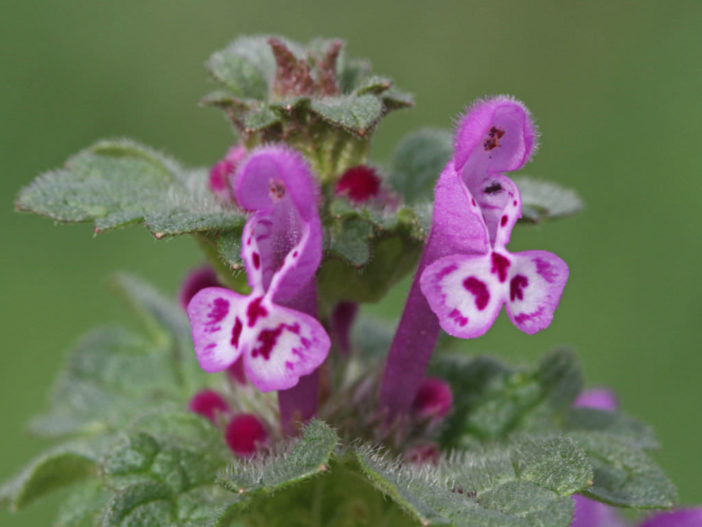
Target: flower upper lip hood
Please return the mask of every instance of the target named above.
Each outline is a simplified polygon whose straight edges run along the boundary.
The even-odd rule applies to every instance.
[[[501,95],[488,99],[480,99],[473,103],[459,121],[454,139],[454,162],[460,171],[481,145],[489,154],[492,172],[504,172],[517,170],[526,164],[536,150],[538,134],[530,113],[524,104],[511,96]],[[499,130],[509,129],[513,132],[510,136],[494,137],[486,136],[485,132],[493,127]],[[495,143],[485,144],[489,139],[496,139]]]
[[[277,146],[269,146],[255,150],[238,169],[235,186],[238,203],[247,210],[254,211],[243,229],[241,254],[246,267],[251,293],[246,296],[218,287],[203,289],[194,296],[187,309],[193,331],[195,350],[202,369],[212,372],[223,370],[243,356],[246,375],[255,386],[264,391],[285,390],[297,385],[301,377],[313,373],[326,358],[330,345],[330,339],[319,321],[309,314],[281,305],[281,301],[288,301],[311,283],[321,260],[321,224],[317,211],[318,192],[312,174],[301,155],[292,150]]]
[[[238,203],[246,210],[255,212],[247,222],[242,242],[242,254],[246,267],[249,284],[252,288],[272,289],[276,302],[291,298],[307,283],[312,279],[321,262],[322,227],[318,212],[319,189],[304,158],[297,151],[279,146],[266,146],[259,149],[242,164],[236,175],[235,191]],[[275,287],[271,287],[271,282],[277,272]]]

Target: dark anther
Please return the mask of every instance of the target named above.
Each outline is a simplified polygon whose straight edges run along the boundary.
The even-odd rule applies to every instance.
[[[492,194],[500,192],[503,188],[499,182],[494,182],[489,186],[484,189],[485,194]]]

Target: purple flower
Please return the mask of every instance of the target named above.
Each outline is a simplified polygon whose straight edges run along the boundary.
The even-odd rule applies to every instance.
[[[616,513],[615,509],[604,504],[584,497],[579,495],[574,495],[573,500],[575,504],[575,509],[572,523],[570,527],[625,527],[626,525]]]
[[[242,237],[242,253],[251,292],[245,296],[221,287],[206,288],[197,293],[188,305],[187,311],[191,323],[195,349],[201,368],[209,372],[223,371],[243,356],[245,373],[249,380],[262,391],[285,390],[297,385],[301,378],[314,372],[326,358],[330,345],[330,340],[321,324],[308,312],[315,311],[316,297],[313,278],[321,259],[321,225],[317,210],[318,190],[309,168],[299,153],[278,145],[256,149],[237,170],[235,187],[237,200],[242,208],[254,212],[245,225]]]
[[[505,302],[511,320],[526,333],[534,333],[549,326],[568,275],[567,265],[555,255],[542,251],[530,251],[512,255],[505,250],[512,228],[521,214],[521,199],[517,186],[503,173],[521,168],[529,159],[535,147],[536,131],[528,111],[521,103],[509,97],[500,96],[475,103],[460,121],[454,140],[454,156],[442,172],[436,185],[432,226],[398,329],[392,344],[380,392],[380,407],[391,416],[408,411],[432,353],[441,327],[449,334],[466,338],[478,337],[489,329]]]
[[[229,149],[224,159],[219,161],[210,169],[209,186],[213,194],[223,201],[231,201],[234,197],[232,191],[233,187],[233,183],[232,179],[238,166],[246,155],[246,149],[240,145],[236,145]]]
[[[524,332],[533,334],[549,326],[568,277],[568,266],[557,256],[547,251],[529,251],[511,254],[506,250],[514,224],[521,215],[521,199],[518,187],[501,172],[520,168],[529,157],[534,145],[535,132],[527,111],[520,103],[504,97],[477,103],[460,123],[455,144],[454,171],[445,171],[437,187],[435,208],[442,212],[434,217],[434,222],[443,221],[455,228],[452,234],[474,240],[469,250],[459,250],[432,263],[422,273],[420,287],[443,329],[452,336],[463,338],[475,338],[485,333],[495,321],[504,304],[513,323]],[[451,215],[457,197],[438,192],[440,185],[446,185],[461,196],[463,203],[462,213],[473,215],[468,229],[456,224]]]
[[[582,392],[576,399],[573,404],[575,407],[587,407],[607,411],[616,411],[619,405],[617,397],[611,390],[604,388],[594,388]]]
[[[702,527],[702,508],[689,508],[655,514],[639,524],[639,527]]]
[[[577,495],[573,497],[575,504],[575,511],[573,520],[570,527],[626,527],[634,525],[625,521],[617,514],[616,509],[595,501]],[[653,514],[639,523],[634,524],[638,527],[702,527],[702,508],[687,508]]]

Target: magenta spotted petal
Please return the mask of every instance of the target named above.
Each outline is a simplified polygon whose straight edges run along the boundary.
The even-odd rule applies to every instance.
[[[569,275],[569,269],[565,262],[553,253],[542,251],[528,251],[513,254],[513,264],[508,277],[509,281],[508,297],[506,303],[507,314],[514,325],[527,334],[534,334],[548,327],[551,323],[554,312],[560,302],[561,296]]]
[[[313,373],[326,358],[331,343],[322,325],[314,318],[303,313],[274,304],[269,297],[243,296],[224,288],[208,288],[200,291],[188,305],[188,314],[193,330],[195,351],[202,369],[208,372],[216,372],[226,369],[242,356],[247,377],[261,391],[283,390],[296,385],[300,377]]]
[[[550,324],[568,277],[568,266],[554,254],[543,251],[530,251],[512,254],[503,249],[483,255],[453,255],[440,259],[425,269],[420,281],[421,289],[444,330],[451,335],[460,338],[474,338],[484,334],[492,325],[505,303],[510,320],[521,330],[529,334],[535,333],[545,328]]]
[[[296,385],[300,377],[310,374],[316,370],[326,358],[330,345],[330,340],[323,326],[312,316],[290,309],[269,304],[260,307],[268,312],[251,330],[249,337],[249,327],[245,326],[241,340],[244,357],[244,365],[247,376],[253,384],[263,391],[282,390],[290,388]]]

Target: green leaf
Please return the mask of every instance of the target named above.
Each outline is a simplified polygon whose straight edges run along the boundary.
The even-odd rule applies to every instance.
[[[544,438],[534,438],[525,437],[512,440],[514,447],[512,460],[515,472],[521,480],[529,481],[543,488],[551,490],[561,496],[568,496],[577,492],[588,486],[593,475],[585,453],[577,447],[575,443],[569,439],[560,437]]]
[[[261,456],[249,461],[237,460],[219,475],[218,482],[225,489],[251,497],[261,493],[268,494],[298,483],[316,475],[323,473],[328,469],[332,454],[339,440],[336,432],[323,422],[315,419],[306,426],[302,437],[290,447],[284,447],[267,456]]]
[[[375,487],[388,496],[408,513],[414,520],[419,522],[423,525],[450,525],[449,519],[442,513],[444,508],[452,509],[459,508],[458,502],[462,499],[458,493],[454,496],[444,482],[430,480],[430,472],[417,470],[413,472],[405,468],[395,460],[391,460],[382,452],[366,446],[356,449],[355,454],[361,469],[366,476]],[[437,503],[442,504],[438,507],[434,507]]]
[[[354,266],[361,266],[367,263],[370,257],[370,250],[369,243],[374,233],[373,225],[366,221],[359,218],[348,218],[350,219],[337,223],[334,227],[331,236],[330,250],[335,252],[346,259]]]
[[[221,83],[237,97],[253,99],[266,99],[269,95],[269,87],[272,83],[276,68],[275,59],[265,36],[257,36],[253,37],[243,37],[235,40],[224,49],[213,54],[207,62],[206,66],[215,79]]]
[[[583,208],[582,200],[574,190],[562,187],[554,183],[536,180],[526,177],[517,177],[515,182],[520,190],[522,201],[522,221],[536,223],[547,220],[555,219],[575,214]]]
[[[118,430],[144,412],[152,412],[184,405],[186,395],[181,392],[179,375],[174,367],[173,354],[169,347],[159,347],[153,343],[133,334],[117,328],[104,328],[95,330],[82,339],[69,357],[65,370],[61,373],[55,386],[50,408],[47,414],[33,420],[30,426],[32,431],[40,435],[59,436],[75,433],[94,433]]]
[[[243,124],[245,129],[248,133],[252,133],[261,131],[282,121],[279,113],[275,111],[274,107],[268,105],[264,103],[256,103],[249,111],[245,113]]]
[[[408,204],[426,201],[431,201],[435,184],[441,172],[450,159],[453,152],[452,135],[449,131],[437,129],[421,129],[406,136],[401,140],[392,158],[390,172],[390,182],[393,187],[404,199]]]
[[[175,513],[170,491],[166,485],[155,481],[146,481],[129,486],[117,492],[108,504],[101,527],[149,527],[170,525],[175,519]]]
[[[99,142],[69,159],[64,168],[41,175],[21,191],[17,201],[17,209],[32,212],[63,222],[94,222],[95,233],[143,221],[156,238],[187,233],[233,229],[242,226],[244,218],[237,210],[221,205],[209,190],[207,170],[186,171],[171,159],[151,149],[129,140],[108,140]]]
[[[582,377],[575,355],[567,350],[559,350],[546,356],[533,371],[508,368],[492,359],[483,357],[471,360],[455,356],[446,357],[437,363],[436,372],[450,383],[454,392],[456,409],[447,420],[443,435],[443,443],[456,446],[466,439],[492,440],[503,439],[518,431],[536,431],[552,425],[568,412],[571,404],[581,389]]]
[[[103,459],[101,472],[107,485],[117,492],[107,508],[104,525],[148,525],[176,525],[180,526],[211,525],[229,525],[224,519],[231,518],[231,506],[239,501],[239,497],[213,486],[216,475],[232,457],[224,443],[221,431],[205,419],[192,413],[181,411],[146,416],[134,424]]]
[[[30,463],[20,474],[0,488],[0,503],[8,503],[13,510],[18,510],[35,500],[53,491],[97,474],[97,462],[99,454],[91,444],[80,442],[75,442],[62,445],[46,452]]]
[[[651,450],[659,448],[658,442],[651,427],[618,412],[600,410],[592,408],[572,408],[566,416],[563,426],[564,430],[602,432],[615,435],[630,445],[638,448]]]
[[[337,63],[337,73],[339,85],[343,93],[349,93],[362,84],[364,80],[371,74],[371,67],[370,62],[364,59],[352,58],[347,57],[343,49]]]
[[[572,517],[572,500],[563,498],[586,487],[592,475],[585,454],[570,440],[558,438],[523,438],[507,447],[495,447],[474,453],[463,452],[448,458],[435,467],[425,465],[421,467],[403,465],[368,447],[356,449],[356,456],[362,470],[376,487],[394,500],[412,516],[424,525],[517,526],[539,525],[547,513],[558,520],[550,526],[568,526]]]
[[[111,286],[134,312],[138,321],[143,324],[155,340],[172,337],[190,339],[190,326],[185,315],[172,299],[167,299],[151,285],[133,275],[125,273],[116,273],[110,281]]]
[[[584,492],[589,496],[615,505],[641,508],[670,507],[676,498],[674,488],[660,470],[641,450],[657,447],[656,439],[649,428],[624,415],[587,408],[572,408],[573,400],[582,388],[582,378],[574,356],[571,352],[560,351],[547,355],[533,371],[509,368],[488,357],[467,360],[449,356],[438,360],[434,370],[450,382],[454,391],[455,406],[442,432],[443,447],[456,446],[479,448],[480,442],[516,442],[524,432],[541,435],[562,434],[574,441],[587,455],[587,461],[594,469],[594,485]],[[544,474],[555,475],[555,460],[546,460]],[[539,485],[554,489],[542,481]]]
[[[368,135],[383,116],[384,110],[383,105],[377,97],[372,95],[362,95],[358,96],[349,96],[329,97],[311,101],[310,109],[331,125],[343,128],[360,136]]]
[[[389,79],[384,77],[373,75],[361,81],[355,90],[354,89],[355,94],[360,95],[370,94],[379,95],[391,88],[393,82]]]
[[[652,508],[671,508],[677,500],[675,486],[645,453],[617,435],[604,432],[581,432],[568,434],[588,454],[594,471],[594,485],[584,491],[585,496],[613,505],[645,509]]]
[[[176,499],[176,513],[178,520],[178,525],[184,527],[233,527],[232,522],[238,511],[236,506],[240,500],[239,497],[215,485],[209,485],[195,488],[179,495]]]
[[[213,483],[217,473],[221,469],[229,462],[231,456],[225,445],[221,432],[208,421],[192,413],[182,411],[146,416],[137,422],[103,460],[102,471],[111,487],[122,488],[139,482],[152,480],[160,482],[167,486],[174,496],[196,487]]]
[[[102,515],[102,511],[112,497],[112,492],[104,487],[102,482],[99,479],[93,478],[73,487],[69,495],[61,504],[57,517],[55,527],[93,527],[101,522]]]
[[[344,300],[363,302],[372,302],[382,298],[389,288],[414,268],[422,250],[425,233],[412,209],[404,208],[392,214],[381,213],[367,208],[359,209],[350,206],[345,199],[336,199],[330,206],[330,212],[334,217],[326,225],[325,260],[318,273],[318,287],[321,295],[329,301]]]

